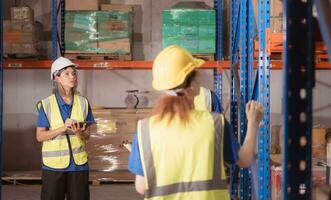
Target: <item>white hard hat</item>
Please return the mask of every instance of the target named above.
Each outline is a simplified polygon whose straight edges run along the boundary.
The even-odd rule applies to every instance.
[[[64,57],[60,57],[58,58],[52,63],[51,70],[51,80],[55,79],[54,78],[54,73],[60,71],[60,70],[69,66],[77,67],[78,65],[74,63],[68,59]]]

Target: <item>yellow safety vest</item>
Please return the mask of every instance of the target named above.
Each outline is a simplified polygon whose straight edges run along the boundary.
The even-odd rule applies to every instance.
[[[200,87],[200,91],[198,96],[195,96],[194,101],[195,109],[200,110],[206,110],[210,112],[212,112],[211,92],[210,90],[203,87]]]
[[[56,169],[64,169],[68,167],[70,163],[70,152],[72,152],[73,158],[76,165],[82,165],[88,162],[88,156],[85,150],[85,141],[80,139],[79,137],[74,134],[64,134],[43,142],[42,148],[42,152],[43,164],[48,167]],[[39,109],[43,108],[46,115],[50,125],[50,131],[64,126],[64,122],[61,115],[58,103],[54,94],[38,102],[37,107]],[[74,95],[73,102],[70,119],[73,119],[79,122],[84,122],[88,113],[88,103],[87,99],[81,96]]]
[[[204,111],[193,110],[190,114],[190,122],[184,128],[179,116],[175,116],[169,125],[167,119],[156,121],[155,116],[138,122],[138,141],[144,174],[146,191],[145,196],[145,200],[226,200],[230,199],[229,193],[227,189],[227,184],[224,167],[223,154],[223,133],[224,119],[223,115]]]

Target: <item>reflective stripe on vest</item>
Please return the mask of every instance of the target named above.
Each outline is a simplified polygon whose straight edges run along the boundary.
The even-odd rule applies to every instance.
[[[212,112],[211,92],[210,90],[203,87],[200,87],[200,90],[199,95],[195,96],[194,101],[195,109],[200,110],[206,110],[210,112]]]
[[[141,139],[141,143],[140,147],[142,148],[143,157],[142,161],[145,168],[145,180],[147,183],[147,189],[145,193],[145,198],[148,199],[150,198],[161,199],[162,196],[170,195],[182,193],[181,195],[187,195],[188,192],[206,191],[207,192],[215,192],[218,190],[222,190],[222,199],[229,199],[229,195],[227,189],[227,185],[224,168],[223,161],[223,131],[224,119],[223,115],[211,113],[214,120],[215,131],[214,156],[213,171],[213,175],[211,180],[207,180],[186,182],[181,182],[168,185],[161,186],[157,186],[157,180],[156,171],[153,158],[151,146],[150,133],[150,119],[145,119],[140,121],[141,125],[140,127]]]
[[[63,169],[69,166],[70,162],[70,153],[68,139],[70,143],[74,160],[77,165],[81,165],[87,163],[87,154],[85,148],[85,142],[75,135],[68,133],[64,135],[59,135],[52,139],[43,142],[42,153],[43,160],[43,164],[51,168],[59,169]],[[41,101],[42,108],[43,108],[50,125],[50,130],[53,130],[65,126],[62,118],[57,100],[55,95],[52,95],[47,98]],[[88,104],[87,100],[83,97],[74,94],[72,109],[70,118],[75,120],[81,122],[85,120],[88,113]],[[41,109],[40,103],[36,106]]]

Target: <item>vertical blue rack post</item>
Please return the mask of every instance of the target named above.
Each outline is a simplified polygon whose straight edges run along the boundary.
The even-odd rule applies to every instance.
[[[283,70],[285,81],[284,85],[283,104],[283,145],[284,149],[283,154],[283,185],[282,191],[284,200],[301,199],[311,199],[311,177],[312,163],[311,159],[312,107],[312,89],[314,81],[314,40],[312,26],[312,8],[313,0],[306,0],[304,1],[284,1],[284,22],[285,28],[284,39],[284,62],[285,66]]]
[[[238,101],[236,97],[236,90],[234,81],[233,70],[232,66],[238,62],[238,49],[239,27],[239,0],[230,0],[230,65],[230,81],[231,79],[230,88],[230,119],[231,127],[234,132],[236,139],[238,135]],[[230,177],[231,175],[230,183],[230,187],[231,199],[237,199],[238,193],[238,173],[239,169],[235,164],[230,167]]]
[[[57,57],[58,51],[58,16],[57,11],[58,5],[57,0],[52,0],[51,10],[52,16],[52,58],[54,61]]]
[[[252,93],[252,80],[254,71],[253,67],[254,61],[253,54],[254,28],[254,14],[251,0],[241,0],[240,11],[240,60],[240,110],[240,143],[243,144],[246,134],[247,127],[245,110],[245,106],[249,99]],[[251,169],[245,168],[240,168],[240,199],[247,200],[252,199],[252,190],[251,177],[252,173]]]
[[[59,6],[60,8],[58,14],[60,11],[61,21],[61,27],[60,44],[60,52],[61,56],[64,56],[65,52],[65,0],[60,0],[60,4]]]
[[[3,0],[0,0],[0,41],[1,39],[0,46],[0,177],[2,181],[2,165],[3,165],[2,161],[3,161],[2,157],[3,137],[3,68],[4,70],[3,63]],[[2,197],[2,184],[0,181],[0,200]]]
[[[222,60],[223,58],[223,32],[223,6],[223,1],[221,0],[214,0],[214,8],[216,11],[216,59],[218,60]],[[221,72],[218,71],[218,69],[214,69],[213,71],[214,81],[214,88],[219,99],[222,106],[222,76]]]
[[[331,20],[330,22],[331,16],[331,1],[323,0],[315,0],[314,3],[315,3],[318,14],[319,28],[320,26],[322,37],[323,35],[323,40],[327,48],[329,60],[331,61]]]
[[[270,199],[270,159],[269,155],[270,151],[270,49],[270,6],[270,0],[259,0],[258,5],[258,23],[257,21],[258,29],[259,48],[258,61],[258,88],[259,92],[258,96],[259,102],[263,104],[264,110],[264,114],[261,126],[260,126],[258,134],[258,185],[257,198],[260,200],[266,200]]]

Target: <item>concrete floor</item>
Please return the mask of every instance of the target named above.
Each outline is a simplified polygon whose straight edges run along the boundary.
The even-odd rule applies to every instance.
[[[90,185],[90,199],[93,200],[141,200],[144,198],[137,194],[133,184],[125,183],[117,184],[114,183],[110,184],[103,184],[95,186]],[[41,185],[2,185],[2,200],[40,200],[40,195]]]

